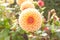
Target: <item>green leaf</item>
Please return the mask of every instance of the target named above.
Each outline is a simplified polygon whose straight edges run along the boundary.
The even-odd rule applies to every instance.
[[[23,35],[17,32],[13,32],[11,33],[12,39],[13,40],[24,40],[24,37],[22,36]]]
[[[46,9],[46,7],[44,7],[40,9],[42,10],[42,11]]]
[[[55,24],[56,26],[60,26],[60,22],[58,21],[56,21]]]
[[[8,28],[10,28],[9,19],[5,19],[4,22],[5,29],[6,28],[10,29]]]
[[[36,9],[39,9],[39,7],[37,2],[33,2],[33,4],[34,4]]]
[[[9,34],[9,30],[7,29],[3,29],[0,33],[0,40],[4,40],[8,39],[9,40],[10,39]]]

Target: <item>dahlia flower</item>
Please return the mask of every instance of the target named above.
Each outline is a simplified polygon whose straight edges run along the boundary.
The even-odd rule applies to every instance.
[[[33,8],[27,8],[29,9],[25,9],[24,12],[23,10],[19,17],[19,24],[23,30],[27,31],[28,32],[32,32],[36,31],[41,27],[42,21],[42,17],[38,10],[37,10]]]
[[[32,2],[34,0],[16,0],[16,2],[19,6],[20,5],[24,2],[27,1],[31,1]]]
[[[26,9],[29,8],[35,8],[35,7],[33,3],[29,1],[26,1],[22,3],[20,9],[21,11]]]

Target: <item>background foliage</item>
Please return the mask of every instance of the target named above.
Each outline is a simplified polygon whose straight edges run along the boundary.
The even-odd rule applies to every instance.
[[[45,4],[46,8],[47,7],[45,11],[45,14],[44,15],[46,16],[49,10],[54,9],[56,10],[58,16],[60,17],[60,0],[44,0]]]
[[[60,0],[43,0],[45,3],[46,8],[45,11],[44,15],[47,19],[47,16],[48,14],[47,15],[48,11],[52,10],[50,9],[55,9],[58,16],[60,17]],[[38,0],[33,0],[36,1]]]

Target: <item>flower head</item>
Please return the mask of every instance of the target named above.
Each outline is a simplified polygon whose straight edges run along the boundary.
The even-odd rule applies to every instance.
[[[28,8],[35,8],[35,7],[33,3],[29,1],[26,1],[22,3],[20,9],[20,10],[24,10]]]
[[[19,6],[20,5],[24,2],[27,1],[34,1],[32,0],[16,0],[16,2]]]
[[[38,30],[41,26],[42,20],[42,18],[40,14],[36,9],[32,8],[27,8],[29,9],[26,9],[23,11],[22,12],[20,15],[19,19],[19,23],[22,29],[29,32],[33,32]]]
[[[44,1],[40,0],[38,0],[38,6],[43,7],[44,5]]]

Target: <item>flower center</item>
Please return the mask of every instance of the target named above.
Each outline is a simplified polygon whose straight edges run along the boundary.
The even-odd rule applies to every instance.
[[[32,24],[34,22],[34,18],[32,17],[28,17],[27,22],[28,24]]]

